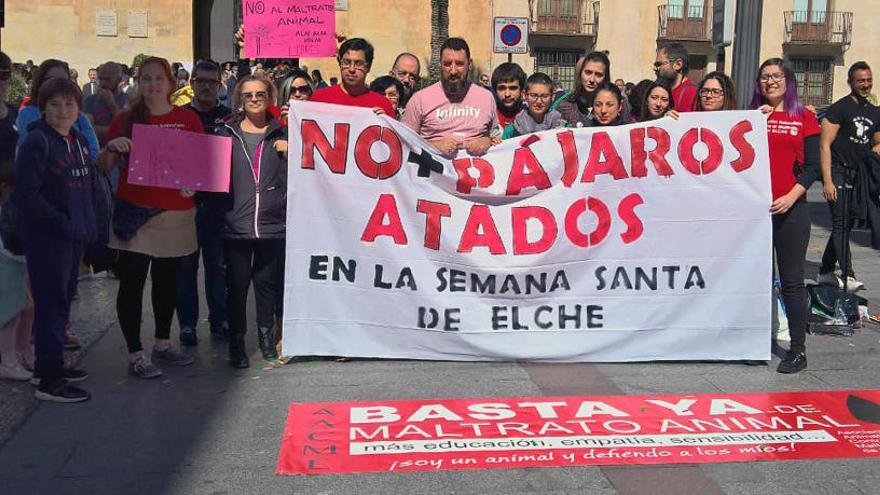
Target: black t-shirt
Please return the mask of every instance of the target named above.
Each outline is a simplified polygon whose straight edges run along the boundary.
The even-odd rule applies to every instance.
[[[183,107],[195,113],[199,117],[204,129],[207,134],[215,134],[215,127],[222,124],[223,119],[229,115],[231,111],[228,107],[219,104],[208,112],[203,113],[194,108],[191,103]]]
[[[6,118],[0,119],[0,159],[14,159],[16,147],[18,140],[18,133],[15,127],[15,123],[17,118],[17,109],[11,105],[7,104],[6,106],[8,110]]]
[[[868,103],[860,104],[855,101],[850,94],[833,104],[828,110],[825,117],[830,122],[841,126],[837,135],[831,146],[832,160],[832,165],[855,167],[861,163],[866,152],[872,148],[872,138],[875,133],[880,131],[880,109]]]

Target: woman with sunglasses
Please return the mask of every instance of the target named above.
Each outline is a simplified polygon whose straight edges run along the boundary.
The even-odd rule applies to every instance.
[[[708,74],[703,78],[698,86],[698,98],[696,104],[696,111],[711,111],[734,110],[738,107],[735,85],[731,78],[719,71],[715,71]]]
[[[292,101],[306,101],[310,99],[315,88],[312,80],[306,71],[296,68],[291,71],[280,84],[278,93],[277,104],[281,111],[281,123],[286,126],[290,103]]]
[[[755,83],[750,109],[767,109],[769,113],[767,122],[772,198],[771,209],[773,228],[773,245],[782,286],[782,297],[786,308],[792,345],[776,369],[781,373],[796,373],[806,369],[805,342],[808,311],[807,296],[804,284],[804,266],[811,225],[805,192],[819,176],[819,150],[820,128],[815,115],[803,106],[797,97],[797,84],[794,71],[778,58],[771,58],[761,64]]]
[[[223,126],[218,129],[218,134],[231,137],[233,142],[230,192],[218,206],[222,209],[223,221],[221,232],[227,269],[227,307],[230,330],[229,357],[230,365],[236,368],[248,368],[249,363],[244,340],[247,328],[246,305],[250,284],[254,284],[259,347],[265,360],[276,360],[278,356],[275,346],[276,327],[275,312],[278,291],[282,290],[279,274],[283,269],[286,210],[287,161],[287,127],[270,113],[270,103],[276,101],[276,86],[270,81],[262,76],[248,75],[239,80],[232,95],[234,112]],[[296,87],[298,82],[294,79],[290,85]]]

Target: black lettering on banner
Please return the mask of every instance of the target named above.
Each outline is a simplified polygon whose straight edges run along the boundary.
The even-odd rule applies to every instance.
[[[309,280],[327,280],[327,264],[329,257],[325,255],[312,255],[309,270]]]
[[[418,309],[418,328],[427,329],[439,328],[441,321],[441,312],[434,308],[420,306]],[[443,331],[459,331],[461,308],[445,308],[442,313]]]
[[[507,328],[507,316],[506,312],[508,307],[502,306],[492,306],[492,326],[493,330],[501,330]]]
[[[418,169],[417,176],[426,178],[430,177],[431,172],[442,174],[444,170],[442,163],[433,158],[429,151],[423,149],[419,155],[411,151],[408,156],[407,162],[418,165]]]
[[[334,281],[340,281],[343,276],[347,281],[352,283],[355,281],[356,269],[357,264],[356,260],[350,259],[346,260],[338,256],[334,256],[332,262],[332,272],[331,279]],[[313,255],[310,260],[309,275],[309,280],[328,280],[328,273],[329,256],[323,255]]]

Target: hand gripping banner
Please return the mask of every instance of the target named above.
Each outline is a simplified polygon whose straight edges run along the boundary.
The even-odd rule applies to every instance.
[[[771,196],[765,119],[757,112],[684,113],[681,117],[619,127],[563,129],[507,140],[478,158],[461,151],[455,159],[446,158],[404,125],[370,110],[315,103],[297,103],[291,106],[283,348],[285,354],[459,360],[613,361],[769,359],[771,308]]]

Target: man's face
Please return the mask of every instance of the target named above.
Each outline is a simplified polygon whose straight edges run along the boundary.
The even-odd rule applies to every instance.
[[[458,93],[462,91],[470,68],[470,63],[464,50],[458,51],[446,48],[441,53],[441,58],[440,62],[441,66],[441,82],[445,90],[452,93]]]
[[[499,103],[506,109],[511,110],[522,107],[522,89],[520,86],[519,81],[513,80],[515,81],[498,82],[494,88],[498,98]]]
[[[105,65],[100,68],[98,72],[98,78],[101,89],[106,89],[112,92],[116,92],[122,79],[122,72],[120,67],[115,65]]]
[[[873,86],[872,71],[868,69],[854,71],[852,79],[850,82],[851,91],[861,97],[866,98],[870,95]]]
[[[413,57],[408,56],[404,56],[399,59],[390,72],[390,75],[402,83],[404,87],[404,96],[408,96],[412,93],[414,88],[420,81],[420,69],[418,60]]]
[[[675,81],[677,76],[676,67],[680,68],[681,64],[680,59],[670,60],[665,50],[662,49],[657,51],[654,66],[655,75],[659,78],[668,81]]]
[[[97,82],[98,76],[97,70],[88,70],[88,75],[90,82]]]
[[[623,95],[626,91],[625,81],[621,79],[617,79],[616,81],[615,79],[615,85],[617,85]]]
[[[194,96],[201,106],[212,107],[216,106],[218,102],[220,83],[220,74],[214,71],[200,70],[195,72],[191,80],[191,86],[194,92]]]
[[[370,65],[368,65],[365,52],[362,50],[347,50],[339,60],[341,77],[345,86],[361,86],[365,84],[366,77],[370,70]]]

